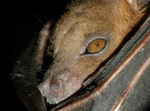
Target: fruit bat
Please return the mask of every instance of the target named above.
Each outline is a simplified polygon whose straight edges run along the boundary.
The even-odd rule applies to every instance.
[[[150,37],[149,30],[150,23],[149,22],[149,8],[150,0],[93,0],[89,1],[83,0],[76,0],[70,2],[67,6],[67,10],[60,18],[52,29],[52,22],[48,21],[40,32],[34,36],[28,47],[17,61],[11,74],[10,77],[17,93],[30,111],[63,110],[100,110],[104,111],[113,110],[145,110],[149,105],[150,89],[148,84],[149,82],[149,77],[148,73],[150,68],[149,66],[150,62],[149,41]],[[45,64],[48,68],[44,69]],[[143,23],[143,26],[139,26]]]

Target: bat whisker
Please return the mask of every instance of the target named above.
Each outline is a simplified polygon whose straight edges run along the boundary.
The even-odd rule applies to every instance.
[[[35,91],[28,95],[27,98],[31,96],[32,95],[38,91],[36,89]]]
[[[46,27],[42,21],[40,19],[35,13],[33,10],[31,10],[32,12],[41,24],[45,27]]]

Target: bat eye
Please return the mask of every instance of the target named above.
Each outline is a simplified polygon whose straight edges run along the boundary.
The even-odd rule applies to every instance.
[[[54,46],[51,42],[50,44],[47,48],[47,55],[52,56],[54,51]]]
[[[50,52],[53,52],[54,50],[54,43],[50,43],[49,47],[48,48]]]
[[[106,40],[101,38],[97,38],[99,39],[96,39],[89,43],[89,44],[86,49],[86,53],[84,54],[92,54],[97,53],[101,51],[105,48],[106,44]]]
[[[49,48],[51,52],[52,51],[53,51],[54,46],[53,45],[52,43]]]

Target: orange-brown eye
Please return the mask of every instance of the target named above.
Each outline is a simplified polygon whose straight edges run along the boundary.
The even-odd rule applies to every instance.
[[[90,42],[86,50],[86,54],[87,53],[91,54],[100,52],[103,48],[104,50],[104,48],[106,44],[106,40],[101,38],[93,40],[91,43]]]
[[[50,45],[50,50],[53,51],[53,44]]]
[[[55,45],[51,44],[47,47],[47,55],[52,56],[54,51],[54,46]]]

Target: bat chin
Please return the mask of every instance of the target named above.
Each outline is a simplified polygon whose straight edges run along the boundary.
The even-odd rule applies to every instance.
[[[46,102],[50,104],[53,104],[54,105],[59,103],[57,99],[54,97],[49,97],[51,98],[47,98]]]
[[[48,103],[52,105],[56,105],[60,103],[64,100],[64,101],[68,98],[64,98],[56,97],[50,95],[50,97],[48,98],[46,98],[46,103]]]

